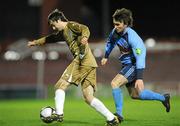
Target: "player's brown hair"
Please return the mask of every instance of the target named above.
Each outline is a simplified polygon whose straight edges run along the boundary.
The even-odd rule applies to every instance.
[[[125,22],[123,23],[131,27],[133,26],[133,19],[131,10],[124,8],[120,9],[118,9],[114,12],[113,16],[112,16],[114,20],[120,22]]]
[[[63,21],[68,21],[68,20],[65,16],[62,11],[60,11],[57,9],[53,10],[48,16],[48,24],[50,24],[50,21],[56,21],[60,20]]]

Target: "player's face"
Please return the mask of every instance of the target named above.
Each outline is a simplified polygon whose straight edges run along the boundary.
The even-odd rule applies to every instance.
[[[125,22],[121,22],[113,20],[113,22],[115,30],[119,33],[124,31],[124,29],[128,26],[123,23]]]
[[[57,21],[52,21],[50,22],[50,26],[51,26],[53,30],[58,31],[59,31],[63,30],[63,26],[61,21],[59,20]]]

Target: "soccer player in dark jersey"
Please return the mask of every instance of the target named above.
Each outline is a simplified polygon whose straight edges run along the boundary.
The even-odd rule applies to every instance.
[[[123,99],[121,87],[125,84],[127,88],[130,95],[133,99],[148,100],[156,100],[162,102],[165,107],[167,112],[171,111],[170,110],[170,95],[168,94],[161,95],[150,90],[144,89],[143,74],[144,68],[145,70],[145,65],[146,49],[142,39],[141,38],[132,28],[133,22],[132,12],[127,9],[123,8],[121,9],[117,9],[113,15],[113,21],[114,27],[111,32],[107,40],[105,51],[105,55],[103,59],[102,57],[101,64],[104,65],[107,63],[109,55],[115,46],[118,46],[121,54],[119,58],[120,63],[122,64],[122,68],[112,81],[111,84],[112,88],[112,92],[116,108],[116,113],[114,114],[118,116],[120,121],[124,120],[123,119],[122,113]]]
[[[55,85],[55,104],[56,114],[52,117],[54,121],[57,121],[62,122],[63,120],[63,116],[64,112],[63,112],[65,97],[65,90],[71,85],[81,85],[84,98],[87,104],[89,105],[97,111],[106,118],[107,122],[107,126],[117,126],[119,123],[117,116],[116,116],[108,110],[102,102],[94,96],[94,92],[96,89],[96,72],[97,64],[95,59],[88,44],[88,39],[90,35],[90,32],[87,26],[78,23],[73,21],[68,21],[68,19],[64,16],[63,12],[62,12],[57,9],[55,10],[49,14],[48,19],[48,23],[52,28],[55,32],[55,33],[49,35],[36,40],[35,40],[28,42],[28,46],[32,47],[30,46],[42,45],[46,43],[52,43],[60,41],[66,41],[67,45],[69,48],[74,58],[72,62],[71,62]]]

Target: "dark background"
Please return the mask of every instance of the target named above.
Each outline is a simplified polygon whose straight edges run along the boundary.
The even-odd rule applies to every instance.
[[[144,1],[132,0],[99,0],[95,1],[91,0],[78,0],[74,1],[68,0],[43,0],[43,3],[40,5],[29,5],[28,0],[7,0],[0,3],[0,43],[10,40],[18,39],[23,37],[28,38],[35,38],[49,33],[49,29],[46,23],[46,18],[49,12],[53,10],[54,8],[58,8],[64,12],[66,16],[69,20],[75,20],[85,24],[89,26],[91,31],[91,38],[96,39],[102,38],[107,36],[107,33],[111,30],[112,26],[112,21],[111,17],[116,9],[124,7],[132,10],[134,19],[134,28],[143,38],[150,37],[154,37],[158,39],[170,39],[176,41],[180,39],[179,35],[180,33],[179,26],[180,28],[180,9],[178,1],[173,0],[166,2],[162,0],[148,0]],[[103,5],[106,1],[108,3],[103,10]],[[106,20],[105,23],[107,24],[103,24],[104,20]],[[108,27],[104,30],[103,29],[104,27]]]

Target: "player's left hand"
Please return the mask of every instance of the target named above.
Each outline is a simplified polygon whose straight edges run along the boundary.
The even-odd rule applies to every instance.
[[[29,41],[27,45],[28,47],[35,46],[36,45],[35,41]]]
[[[81,40],[81,43],[85,45],[86,44],[88,43],[88,38],[87,37],[83,37]]]
[[[102,58],[101,63],[102,66],[106,64],[108,60],[107,58]]]
[[[135,83],[135,88],[139,91],[143,90],[144,88],[144,83],[142,79],[137,79]]]

